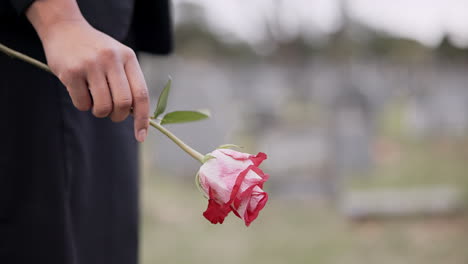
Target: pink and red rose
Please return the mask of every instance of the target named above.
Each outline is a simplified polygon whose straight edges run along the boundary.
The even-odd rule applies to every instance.
[[[258,166],[267,158],[266,154],[260,153],[253,155],[236,151],[229,149],[218,149],[208,154],[213,157],[205,162],[201,167],[199,171],[199,180],[202,188],[209,198],[208,208],[203,214],[212,224],[223,223],[224,219],[231,211],[240,218],[244,220],[247,227],[256,219],[259,213],[265,205],[268,199],[268,194],[263,191],[263,184],[267,181],[269,176],[262,171]]]

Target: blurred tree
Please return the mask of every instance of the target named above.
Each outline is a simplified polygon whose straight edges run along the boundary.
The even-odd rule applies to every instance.
[[[201,6],[193,3],[184,3],[179,7],[182,19],[176,26],[175,33],[176,53],[182,56],[184,56],[207,59],[214,56],[220,56],[232,59],[243,60],[255,58],[256,55],[250,46],[245,43],[229,43],[213,33],[209,28],[205,18],[204,10]]]
[[[439,57],[452,60],[462,60],[466,62],[468,58],[468,49],[465,49],[454,46],[450,40],[448,36],[445,36],[440,44],[436,50],[439,56]]]

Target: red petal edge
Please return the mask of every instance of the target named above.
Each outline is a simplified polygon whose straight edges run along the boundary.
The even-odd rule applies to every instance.
[[[256,168],[252,165],[250,165],[237,176],[235,183],[232,189],[230,199],[227,203],[227,204],[231,204],[233,202],[237,195],[240,189],[240,187],[245,178],[247,174],[251,169]]]
[[[260,152],[255,156],[252,155],[250,158],[250,159],[253,163],[255,167],[256,166],[258,167],[266,158],[267,160],[267,155],[265,153],[261,152]]]
[[[257,195],[263,195],[263,196],[257,205],[252,211],[247,208],[246,213],[244,217],[245,225],[248,226],[257,218],[259,213],[265,206],[268,200],[268,194],[265,192],[261,193]]]
[[[218,204],[215,200],[211,199],[209,199],[209,203],[207,209],[203,214],[203,216],[213,224],[223,223],[225,218],[229,213],[232,210],[229,205],[222,205]]]
[[[235,215],[242,219],[242,218],[237,211],[242,201],[248,198],[250,203],[250,198],[252,195],[254,187],[258,186],[263,189],[263,183],[267,181],[270,175],[264,173],[260,168],[259,168],[252,165],[247,168],[245,175],[250,170],[254,171],[258,175],[262,178],[262,180],[246,189],[245,191],[236,197],[233,202],[233,211]],[[248,210],[251,209],[248,204],[243,218],[245,222],[246,226],[249,226],[251,222],[252,222],[257,218],[259,213],[265,206],[268,199],[268,194],[265,192],[263,192],[255,195],[262,195],[264,196],[253,210]]]
[[[209,195],[210,197],[207,209],[206,210],[203,214],[203,216],[213,224],[217,224],[218,223],[222,224],[223,223],[225,218],[229,213],[232,210],[229,204],[220,204],[213,199],[214,196],[215,198],[215,192],[214,190],[210,188],[209,191]]]

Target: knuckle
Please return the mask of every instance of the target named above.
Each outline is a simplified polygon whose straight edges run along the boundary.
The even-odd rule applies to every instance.
[[[134,97],[135,101],[138,103],[144,103],[148,102],[149,98],[148,91],[147,89],[141,89],[137,91]]]
[[[102,104],[100,105],[96,105],[93,112],[96,117],[103,118],[108,116],[112,111],[112,105],[110,104]]]
[[[89,58],[84,60],[83,60],[82,64],[81,64],[84,69],[95,66],[96,64],[96,60],[91,58]]]
[[[100,58],[105,61],[115,61],[117,58],[117,51],[113,48],[107,47],[109,48],[102,49],[99,54]]]
[[[137,115],[139,116],[134,116],[134,119],[137,124],[141,127],[148,127],[149,125],[149,116],[147,115]]]
[[[64,84],[68,84],[71,80],[82,75],[83,71],[83,68],[80,66],[72,66],[68,67],[61,72],[59,73],[58,77]]]
[[[128,60],[134,58],[136,58],[136,54],[135,54],[134,50],[128,47],[124,47],[123,51],[122,53],[125,59]]]
[[[132,103],[132,98],[128,97],[118,99],[115,103],[115,107],[119,109],[129,109],[131,107]]]
[[[80,75],[83,71],[83,67],[81,65],[77,65],[75,66],[71,66],[66,69],[66,73],[71,76],[74,77]]]

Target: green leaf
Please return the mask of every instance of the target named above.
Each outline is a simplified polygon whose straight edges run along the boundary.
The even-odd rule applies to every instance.
[[[161,125],[167,124],[180,123],[196,121],[202,120],[210,117],[210,114],[205,111],[175,111],[166,114],[161,121]]]
[[[216,149],[225,149],[238,148],[240,149],[244,147],[242,147],[234,144],[225,144],[220,146]]]
[[[155,112],[154,111],[154,116],[153,114],[152,119],[155,119],[161,114],[165,111],[170,90],[171,88],[172,80],[169,76],[169,79],[166,84],[159,97]]]

